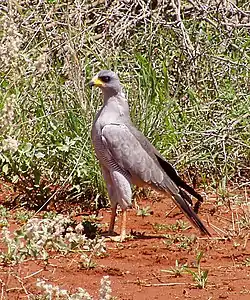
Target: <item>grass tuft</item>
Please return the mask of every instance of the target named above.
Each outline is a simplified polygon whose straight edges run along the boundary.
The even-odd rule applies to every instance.
[[[134,122],[178,169],[195,184],[201,182],[205,188],[210,183],[225,198],[228,183],[249,184],[250,131],[249,62],[249,35],[247,27],[247,5],[242,2],[238,7],[229,1],[218,9],[217,4],[209,4],[209,11],[198,3],[181,1],[180,15],[173,1],[165,5],[140,1],[83,2],[41,1],[36,3],[7,1],[0,5],[3,12],[0,19],[0,106],[1,110],[0,135],[0,165],[4,179],[15,184],[20,203],[39,208],[47,199],[68,199],[80,202],[87,206],[99,206],[95,201],[105,194],[103,180],[91,146],[90,131],[94,116],[100,104],[99,93],[92,93],[86,85],[89,80],[99,69],[108,68],[118,72],[130,101],[131,112]]]

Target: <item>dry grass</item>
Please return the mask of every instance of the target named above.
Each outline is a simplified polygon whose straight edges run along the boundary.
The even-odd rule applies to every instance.
[[[236,5],[229,1],[214,1],[212,5],[205,1],[202,6],[198,1],[164,1],[158,4],[153,1],[126,1],[106,2],[79,1],[65,2],[49,1],[25,1],[18,2],[10,1],[1,4],[2,14],[0,24],[1,44],[0,48],[1,72],[0,104],[2,108],[1,129],[1,153],[0,160],[5,179],[14,182],[25,199],[30,199],[33,206],[38,207],[50,197],[56,199],[85,199],[85,205],[97,206],[98,199],[104,194],[102,178],[92,150],[89,134],[92,120],[98,106],[97,95],[91,93],[86,84],[93,74],[104,67],[118,71],[129,97],[132,116],[135,122],[170,161],[194,183],[202,182],[205,188],[209,183],[225,199],[227,184],[249,185],[249,123],[249,26],[249,6],[245,3]],[[55,195],[54,190],[59,184],[60,188]]]

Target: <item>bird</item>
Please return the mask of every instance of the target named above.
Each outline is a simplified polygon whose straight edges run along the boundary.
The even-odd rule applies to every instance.
[[[211,236],[209,232],[197,215],[199,207],[204,198],[199,194],[180,177],[175,169],[134,125],[131,120],[128,103],[118,76],[115,72],[108,70],[100,70],[92,79],[89,83],[89,87],[100,87],[103,98],[103,105],[97,113],[92,126],[91,137],[96,156],[99,162],[104,180],[106,182],[107,190],[111,205],[111,217],[108,232],[109,235],[114,235],[114,227],[118,204],[121,209],[121,224],[120,235],[116,237],[116,241],[123,241],[126,237],[126,213],[128,208],[132,207],[132,186],[135,185],[139,187],[149,187],[164,194],[171,195],[174,202],[186,216],[194,227],[198,228],[203,235]],[[193,209],[191,198],[188,193],[197,198],[198,200]]]

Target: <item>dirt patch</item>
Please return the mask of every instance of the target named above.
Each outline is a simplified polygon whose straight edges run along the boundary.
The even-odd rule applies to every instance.
[[[30,295],[40,294],[35,285],[38,277],[60,287],[74,292],[79,286],[85,289],[97,299],[101,277],[109,274],[111,281],[113,299],[165,299],[250,299],[250,246],[248,239],[247,208],[244,203],[233,207],[221,206],[216,203],[214,197],[210,194],[209,201],[204,204],[200,212],[200,216],[211,232],[212,238],[201,237],[199,233],[191,227],[186,230],[188,224],[185,218],[176,208],[169,214],[174,204],[168,199],[156,198],[136,201],[140,208],[150,207],[150,213],[143,217],[137,215],[138,210],[133,209],[128,212],[128,229],[132,231],[134,236],[122,243],[107,241],[107,256],[95,259],[96,266],[90,270],[83,269],[79,263],[79,254],[61,255],[54,255],[46,262],[38,260],[24,262],[15,266],[2,266],[0,273],[2,288],[2,299],[28,299]],[[197,274],[198,270],[196,255],[200,252],[204,253],[200,265],[201,271],[208,270],[207,283],[204,289],[197,288],[197,284],[190,273],[180,271],[180,275],[176,270],[184,265]],[[107,227],[111,211],[102,209],[99,214],[100,220],[103,225],[103,231]],[[120,218],[118,217],[116,228],[118,232]]]

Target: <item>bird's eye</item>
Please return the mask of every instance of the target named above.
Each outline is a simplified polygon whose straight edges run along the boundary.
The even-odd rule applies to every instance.
[[[101,76],[100,79],[105,83],[107,83],[111,80],[110,76]]]

